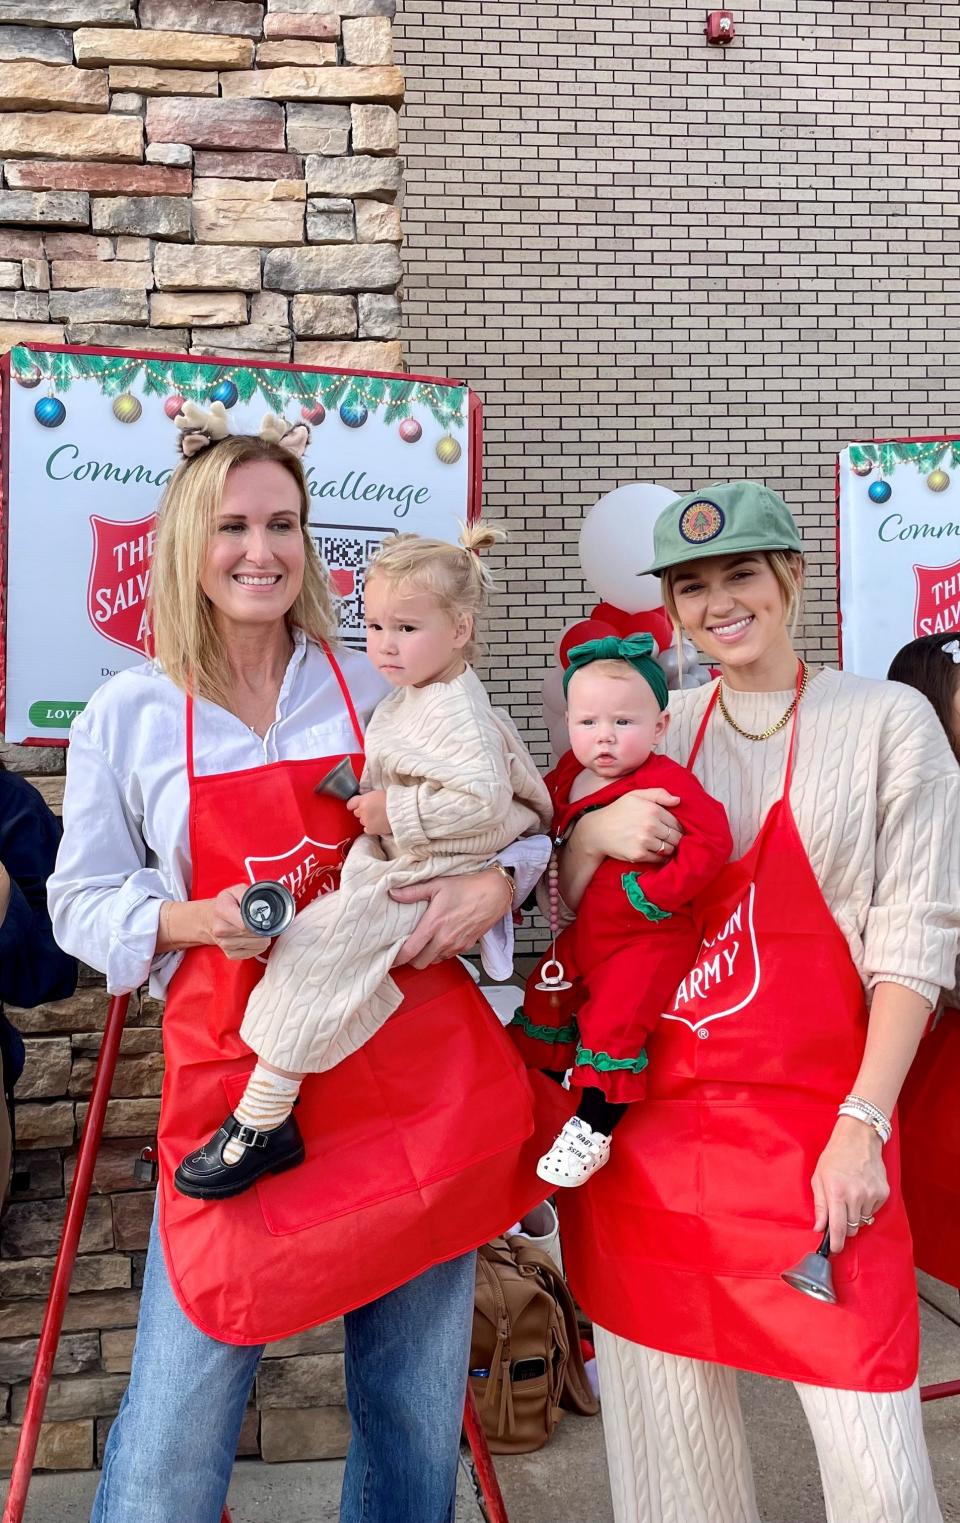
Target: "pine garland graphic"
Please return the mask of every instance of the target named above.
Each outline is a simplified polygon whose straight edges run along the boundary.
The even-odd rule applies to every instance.
[[[870,444],[850,444],[848,453],[853,468],[868,466],[875,469],[878,465],[882,476],[891,476],[899,464],[912,464],[921,474],[928,475],[948,462],[952,469],[960,469],[960,439],[952,440],[945,439],[925,442],[889,442],[878,445]]]
[[[409,380],[294,371],[266,368],[142,359],[132,355],[97,356],[72,353],[49,353],[16,345],[12,351],[13,379],[35,378],[37,372],[60,393],[67,392],[75,380],[94,380],[106,397],[120,396],[141,379],[144,396],[163,396],[173,392],[198,403],[208,400],[211,391],[225,379],[236,386],[240,402],[249,403],[259,390],[272,411],[280,412],[291,401],[302,406],[323,405],[325,409],[362,405],[374,417],[382,410],[384,423],[391,424],[411,416],[415,403],[425,406],[442,429],[463,425],[466,388]]]

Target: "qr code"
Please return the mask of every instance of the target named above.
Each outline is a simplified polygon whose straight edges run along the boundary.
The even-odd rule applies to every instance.
[[[363,616],[363,572],[370,559],[391,530],[355,526],[329,526],[311,523],[310,530],[321,559],[328,570],[338,600],[339,630],[345,644],[362,648],[365,644]]]

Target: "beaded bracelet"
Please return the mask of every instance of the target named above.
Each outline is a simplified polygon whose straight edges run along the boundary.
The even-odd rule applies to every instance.
[[[872,1127],[880,1138],[882,1144],[887,1144],[892,1134],[892,1127],[889,1119],[880,1108],[862,1097],[850,1093],[839,1107],[838,1114],[842,1116],[848,1116],[859,1120]]]
[[[885,1140],[889,1140],[892,1130],[890,1118],[878,1106],[861,1096],[854,1094],[849,1094],[845,1099],[844,1103],[855,1107],[868,1115],[873,1123],[886,1134]]]

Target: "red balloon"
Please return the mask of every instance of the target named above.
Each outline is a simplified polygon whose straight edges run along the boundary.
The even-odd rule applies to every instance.
[[[576,646],[594,640],[617,635],[618,631],[611,623],[590,618],[576,624],[563,635],[559,647],[559,657],[563,667],[569,665],[569,651]]]
[[[673,628],[663,608],[631,614],[626,613],[605,602],[600,602],[592,611],[588,618],[574,625],[562,636],[559,646],[559,655],[562,667],[568,666],[568,652],[576,645],[611,636],[622,638],[635,633],[648,633],[653,637],[659,653],[668,648],[673,641]]]
[[[648,633],[652,636],[661,652],[670,646],[674,638],[673,626],[662,608],[627,616],[628,623],[625,634]]]
[[[622,638],[634,633],[651,633],[660,651],[667,648],[673,640],[673,631],[672,626],[663,608],[630,614],[618,609],[606,602],[602,602],[593,609],[590,618],[611,624],[616,635]]]
[[[599,602],[592,611],[590,617],[610,624],[616,633],[622,637],[628,632],[628,622],[631,616],[608,602]]]

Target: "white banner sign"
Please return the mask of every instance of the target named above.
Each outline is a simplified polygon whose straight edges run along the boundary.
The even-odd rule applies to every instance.
[[[394,532],[413,532],[453,540],[470,512],[479,440],[479,406],[465,387],[426,378],[371,376],[241,362],[229,363],[116,351],[17,347],[4,359],[2,446],[6,488],[3,506],[7,545],[3,728],[7,741],[65,743],[71,722],[104,678],[143,659],[149,572],[158,499],[178,462],[174,418],[185,398],[202,403],[223,400],[234,433],[256,432],[266,411],[311,423],[312,438],[304,461],[311,499],[310,529],[340,598],[341,633],[348,644],[362,645],[361,572],[382,539]]]
[[[884,678],[897,651],[916,637],[960,630],[960,435],[935,438],[851,444],[840,454],[838,472],[839,572],[842,654],[844,668],[869,677]]]

